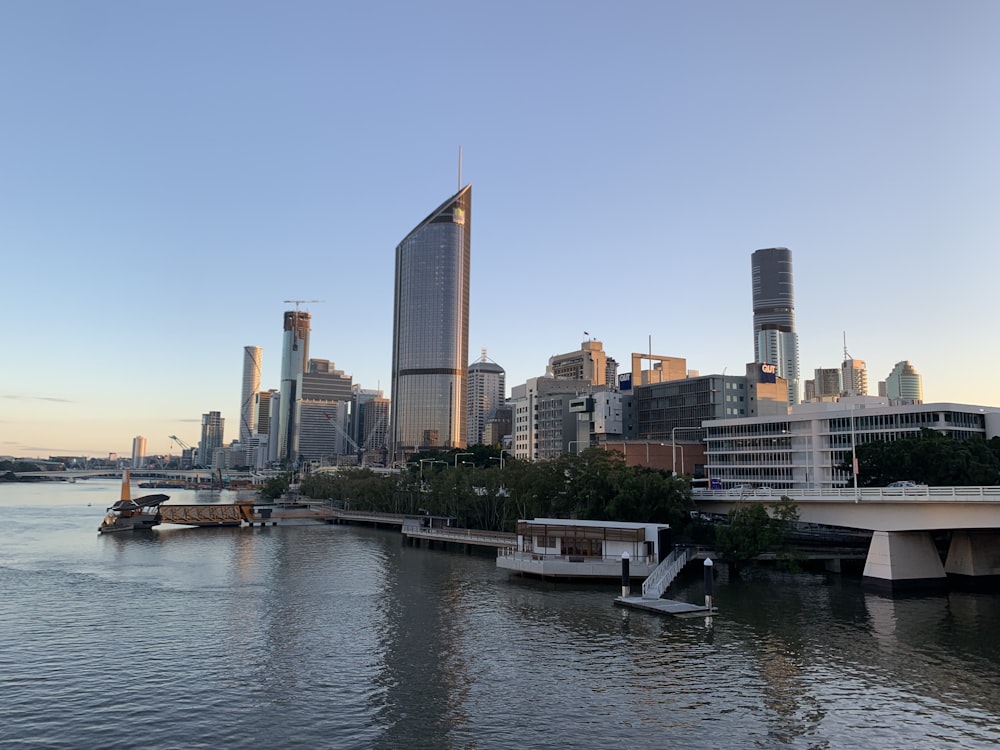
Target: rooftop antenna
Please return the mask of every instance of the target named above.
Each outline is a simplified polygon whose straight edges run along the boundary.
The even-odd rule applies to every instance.
[[[844,355],[844,361],[851,359],[846,344],[846,330],[843,333],[844,349],[843,347]]]
[[[459,145],[458,168],[458,190],[460,193],[462,186],[462,147],[463,146]]]

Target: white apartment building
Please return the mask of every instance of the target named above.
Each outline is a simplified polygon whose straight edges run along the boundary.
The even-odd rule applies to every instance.
[[[843,396],[868,396],[868,381],[866,363],[864,360],[850,358],[846,358],[843,362],[841,367],[842,393]]]
[[[1000,408],[946,403],[921,404],[892,402],[885,397],[846,397],[835,403],[811,403],[791,407],[786,415],[704,421],[702,425],[706,431],[706,472],[714,483],[719,482],[723,488],[745,485],[770,487],[775,494],[792,489],[844,487],[854,481],[851,473],[840,468],[844,464],[850,465],[853,447],[874,441],[888,441],[915,436],[923,428],[940,431],[956,439],[966,439],[977,434],[986,439],[1000,435]]]

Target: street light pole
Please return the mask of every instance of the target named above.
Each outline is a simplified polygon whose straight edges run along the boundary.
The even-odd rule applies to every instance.
[[[679,426],[672,428],[671,433],[672,457],[672,471],[674,476],[677,476],[676,467],[676,450],[677,446],[676,441],[676,431],[700,431],[704,428],[698,427],[683,427]],[[683,455],[683,448],[682,450],[682,457]]]
[[[435,459],[424,458],[426,459],[419,459],[421,479],[422,484],[424,480],[424,472],[423,467],[424,463],[430,463],[432,464],[437,463],[446,464],[446,462]]]
[[[573,452],[572,449],[572,445],[576,444],[578,445],[586,441],[578,441],[574,440],[576,441],[569,441],[567,445],[567,453]],[[577,450],[576,452],[577,456],[579,454],[579,450]]]
[[[454,468],[457,468],[458,463],[458,459],[463,456],[471,456],[475,454],[471,453],[465,452],[463,453],[457,453],[454,458]]]

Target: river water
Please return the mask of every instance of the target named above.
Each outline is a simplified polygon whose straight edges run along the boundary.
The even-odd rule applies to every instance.
[[[722,569],[713,594],[721,613],[709,626],[703,618],[671,619],[612,606],[621,584],[554,584],[507,576],[489,555],[406,547],[397,531],[342,526],[192,529],[162,527],[151,532],[97,535],[96,527],[119,491],[115,482],[88,481],[71,484],[0,484],[0,747],[7,748],[826,748],[993,748],[1000,744],[1000,595],[961,593],[894,599],[866,592],[857,580],[814,574],[757,573],[749,579],[730,580]],[[699,570],[669,589],[668,597],[701,603],[705,599]],[[173,502],[231,501],[231,497],[170,490]]]

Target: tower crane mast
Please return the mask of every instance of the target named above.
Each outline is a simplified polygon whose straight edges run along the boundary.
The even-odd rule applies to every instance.
[[[283,300],[283,303],[288,304],[295,304],[295,309],[298,313],[300,304],[321,303],[326,302],[323,300],[310,300],[292,299],[287,300]]]

